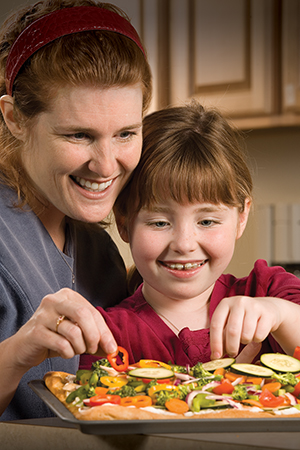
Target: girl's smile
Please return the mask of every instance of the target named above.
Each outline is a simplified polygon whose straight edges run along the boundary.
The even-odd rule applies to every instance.
[[[197,203],[190,203],[180,204],[171,199],[157,205],[152,210],[141,209],[130,223],[128,236],[134,261],[144,281],[143,292],[147,301],[151,304],[158,301],[163,304],[167,301],[182,300],[187,303],[196,301],[199,305],[206,303],[216,281],[228,266],[233,254],[236,240],[241,236],[248,217],[248,207],[244,208],[246,212],[240,213],[236,207],[230,207],[223,204]]]

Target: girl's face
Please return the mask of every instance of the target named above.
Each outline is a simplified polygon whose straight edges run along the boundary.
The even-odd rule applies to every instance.
[[[50,206],[46,214],[62,218],[66,215],[77,220],[88,222],[97,222],[103,220],[111,210],[116,198],[131,172],[139,161],[142,143],[142,89],[140,85],[102,89],[94,87],[69,87],[59,90],[51,110],[40,114],[31,130],[23,135],[24,147],[22,154],[23,165],[32,182],[43,198],[49,201]]]
[[[184,300],[198,297],[206,300],[213,288],[214,284],[227,267],[233,255],[236,240],[240,237],[246,225],[250,206],[250,202],[246,203],[244,212],[240,214],[237,208],[207,203],[188,203],[181,205],[172,200],[168,200],[162,204],[157,204],[153,210],[141,209],[130,225],[127,239],[129,240],[134,261],[144,280],[143,291],[146,299],[165,297],[176,300]]]

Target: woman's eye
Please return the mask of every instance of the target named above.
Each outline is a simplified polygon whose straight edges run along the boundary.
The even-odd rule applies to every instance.
[[[125,139],[129,138],[134,135],[136,134],[136,133],[129,131],[122,131],[124,132],[120,133],[120,137],[123,139]]]

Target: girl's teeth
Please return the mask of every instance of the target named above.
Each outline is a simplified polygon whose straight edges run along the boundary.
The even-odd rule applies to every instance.
[[[103,183],[97,183],[95,182],[91,183],[90,181],[83,179],[85,178],[76,177],[76,181],[84,188],[90,191],[95,192],[100,192],[104,190],[109,186],[111,185],[112,181],[111,179],[110,181]]]
[[[203,265],[205,263],[203,262],[199,263],[190,263],[182,264],[178,263],[174,264],[166,264],[168,268],[179,270],[187,270],[197,268]]]

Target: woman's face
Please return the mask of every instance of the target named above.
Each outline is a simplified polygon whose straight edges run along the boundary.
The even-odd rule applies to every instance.
[[[131,173],[139,161],[142,143],[142,89],[140,85],[102,89],[94,87],[69,87],[59,90],[50,111],[41,113],[24,141],[24,149],[22,153],[22,161],[25,169],[36,189],[50,204],[46,214],[64,217],[65,215],[78,220],[88,222],[97,222],[103,220],[110,212],[117,196]]]

